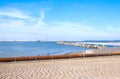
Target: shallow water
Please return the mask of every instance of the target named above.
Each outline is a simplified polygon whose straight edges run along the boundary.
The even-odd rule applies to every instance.
[[[72,52],[77,52],[89,49],[90,48],[86,48],[80,47],[70,46],[59,44],[58,44],[55,42],[0,42],[0,55],[1,59],[3,57],[14,57],[18,56],[16,57],[23,56],[31,56],[46,55],[55,55],[64,54]]]

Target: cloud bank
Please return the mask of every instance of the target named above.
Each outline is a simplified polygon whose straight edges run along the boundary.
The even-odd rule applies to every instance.
[[[116,28],[110,25],[106,25],[105,27],[100,29],[96,27],[91,26],[89,25],[76,22],[67,22],[58,21],[60,22],[53,21],[49,21],[49,23],[44,21],[45,19],[45,11],[40,11],[40,13],[39,17],[36,18],[36,17],[29,15],[26,13],[18,9],[11,9],[7,10],[1,10],[0,13],[0,40],[39,40],[37,39],[42,40],[80,40],[89,39],[87,40],[93,39],[91,40],[100,39],[118,39],[118,38],[120,31],[117,29],[120,29],[120,27],[118,28]]]

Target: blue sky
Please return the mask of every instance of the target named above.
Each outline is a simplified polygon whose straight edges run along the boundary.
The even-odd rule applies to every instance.
[[[0,0],[0,40],[48,40],[116,40],[120,39],[120,13],[120,1],[118,0]]]

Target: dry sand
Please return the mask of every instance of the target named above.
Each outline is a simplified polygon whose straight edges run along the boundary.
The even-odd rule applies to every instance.
[[[0,79],[120,79],[120,56],[107,56],[103,57],[97,57],[79,58],[66,59],[50,60],[42,60],[26,61],[8,62],[0,62]]]

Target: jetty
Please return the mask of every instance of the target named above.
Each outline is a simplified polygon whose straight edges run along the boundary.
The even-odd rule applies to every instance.
[[[106,48],[106,46],[105,45],[101,45],[89,43],[79,42],[81,43],[74,42],[70,42],[62,41],[58,41],[60,42],[55,42],[59,44],[74,46],[81,47],[89,48],[98,49]]]

